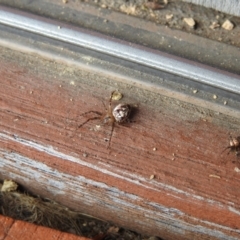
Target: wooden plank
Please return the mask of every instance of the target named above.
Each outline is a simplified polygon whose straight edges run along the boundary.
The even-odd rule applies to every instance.
[[[236,166],[234,155],[220,154],[228,144],[229,131],[236,135],[240,120],[223,115],[194,105],[169,98],[145,89],[131,86],[103,74],[37,57],[1,48],[1,83],[0,95],[1,117],[0,134],[1,178],[11,178],[33,192],[52,199],[69,207],[144,233],[159,236],[165,239],[238,239],[240,232],[240,214],[239,210],[240,184],[239,172],[233,171]],[[117,89],[124,93],[123,102],[140,105],[132,116],[133,123],[115,127],[109,150],[104,139],[109,138],[110,126],[102,126],[97,131],[96,126],[99,122],[90,122],[78,130],[78,125],[86,120],[86,116],[80,116],[84,111],[104,109],[101,101],[107,102],[111,91]],[[150,179],[151,174],[154,178]]]
[[[9,240],[15,239],[22,240],[29,240],[33,239],[38,240],[42,240],[46,239],[53,240],[90,240],[89,238],[74,236],[76,235],[61,232],[56,230],[40,226],[39,226],[29,223],[17,220],[15,220],[11,218],[3,216],[0,215],[0,239]]]

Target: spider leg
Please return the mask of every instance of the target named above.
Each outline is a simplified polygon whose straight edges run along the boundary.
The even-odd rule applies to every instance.
[[[102,100],[102,103],[104,107],[104,108],[107,112],[107,109],[105,104]]]
[[[111,147],[110,146],[111,141],[114,127],[114,122],[111,126],[111,131],[108,143],[107,148]]]
[[[78,126],[78,128],[82,127],[84,125],[88,122],[94,120],[101,119],[101,117],[97,116],[98,117],[93,117],[88,119],[84,122]]]
[[[110,96],[109,103],[109,109],[111,109],[112,102],[112,98],[115,91],[112,91]]]
[[[78,116],[83,116],[89,113],[94,113],[100,116],[101,114],[102,116],[102,113],[97,111],[91,111],[93,110],[89,111],[88,111],[81,114]]]
[[[230,148],[230,149],[227,154],[229,154],[231,151],[231,147],[229,146],[225,148],[221,153],[221,154],[226,151],[226,150]]]

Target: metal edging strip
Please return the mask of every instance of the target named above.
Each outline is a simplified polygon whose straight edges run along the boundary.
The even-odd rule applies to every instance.
[[[51,19],[47,19],[43,17],[36,16],[32,14],[0,6],[0,24],[4,24],[15,28],[20,29],[66,42],[89,49],[130,61],[146,66],[167,72],[193,80],[199,83],[208,85],[238,94],[240,93],[240,76],[188,60],[142,46],[113,38],[105,36],[101,34],[78,27],[74,27]]]

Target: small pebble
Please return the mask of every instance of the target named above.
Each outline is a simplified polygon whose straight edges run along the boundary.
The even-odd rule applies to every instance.
[[[215,21],[208,27],[211,29],[215,29],[220,27],[220,24],[216,21]]]
[[[222,28],[226,30],[230,30],[229,31],[233,29],[234,27],[234,25],[231,21],[227,20],[222,24]]]
[[[185,23],[188,23],[186,24],[192,28],[194,28],[194,27],[196,24],[195,20],[192,18],[185,18],[183,19]]]
[[[240,169],[237,167],[236,168],[235,166],[234,171],[238,173],[240,172]]]
[[[167,14],[166,16],[166,20],[171,20],[173,18],[173,14]]]
[[[213,97],[213,99],[217,99],[218,98],[217,95],[214,94]]]
[[[224,101],[224,105],[227,105],[227,101]]]
[[[112,100],[118,101],[118,100],[122,99],[123,96],[120,92],[116,91],[114,92],[113,92],[112,96]]]
[[[155,175],[152,175],[148,178],[151,180],[155,178]]]
[[[157,149],[158,148],[153,148],[153,151],[156,151]]]
[[[195,95],[198,91],[199,90],[193,90],[193,92]]]

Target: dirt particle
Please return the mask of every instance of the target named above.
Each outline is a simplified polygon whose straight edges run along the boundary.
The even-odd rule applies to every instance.
[[[125,13],[129,15],[136,15],[136,5],[131,4],[129,5],[121,5],[120,10]]]
[[[222,28],[229,31],[233,29],[234,27],[234,25],[231,21],[227,20],[222,24]]]
[[[220,24],[216,21],[212,22],[212,24],[208,27],[211,29],[215,29],[220,27]]]
[[[220,179],[221,177],[217,175],[211,174],[210,173],[209,177],[216,178]]]
[[[155,175],[152,174],[149,178],[151,180],[155,178]]]
[[[193,90],[194,95],[195,94],[199,91],[195,89],[196,90]]]
[[[106,9],[107,7],[107,5],[103,4],[102,3],[101,8],[102,8]]]
[[[194,28],[196,24],[195,20],[192,18],[185,18],[183,19],[186,24],[192,28]]]
[[[227,101],[224,101],[224,105],[227,105]]]
[[[217,99],[218,98],[217,95],[214,94],[213,97],[213,99]]]
[[[156,151],[158,149],[154,147],[153,150],[154,151]]]
[[[240,169],[237,167],[235,167],[234,170],[235,172],[240,173]]]
[[[13,180],[4,180],[3,184],[1,188],[1,192],[8,192],[15,191],[17,189],[18,185],[18,184],[13,181]]]
[[[118,91],[114,91],[116,92],[113,92],[112,96],[112,100],[117,101],[121,99],[122,99],[123,95],[123,94]]]
[[[62,0],[62,1],[65,5],[68,1],[69,0]]]
[[[171,20],[173,18],[173,14],[167,14],[166,16],[166,20]]]

